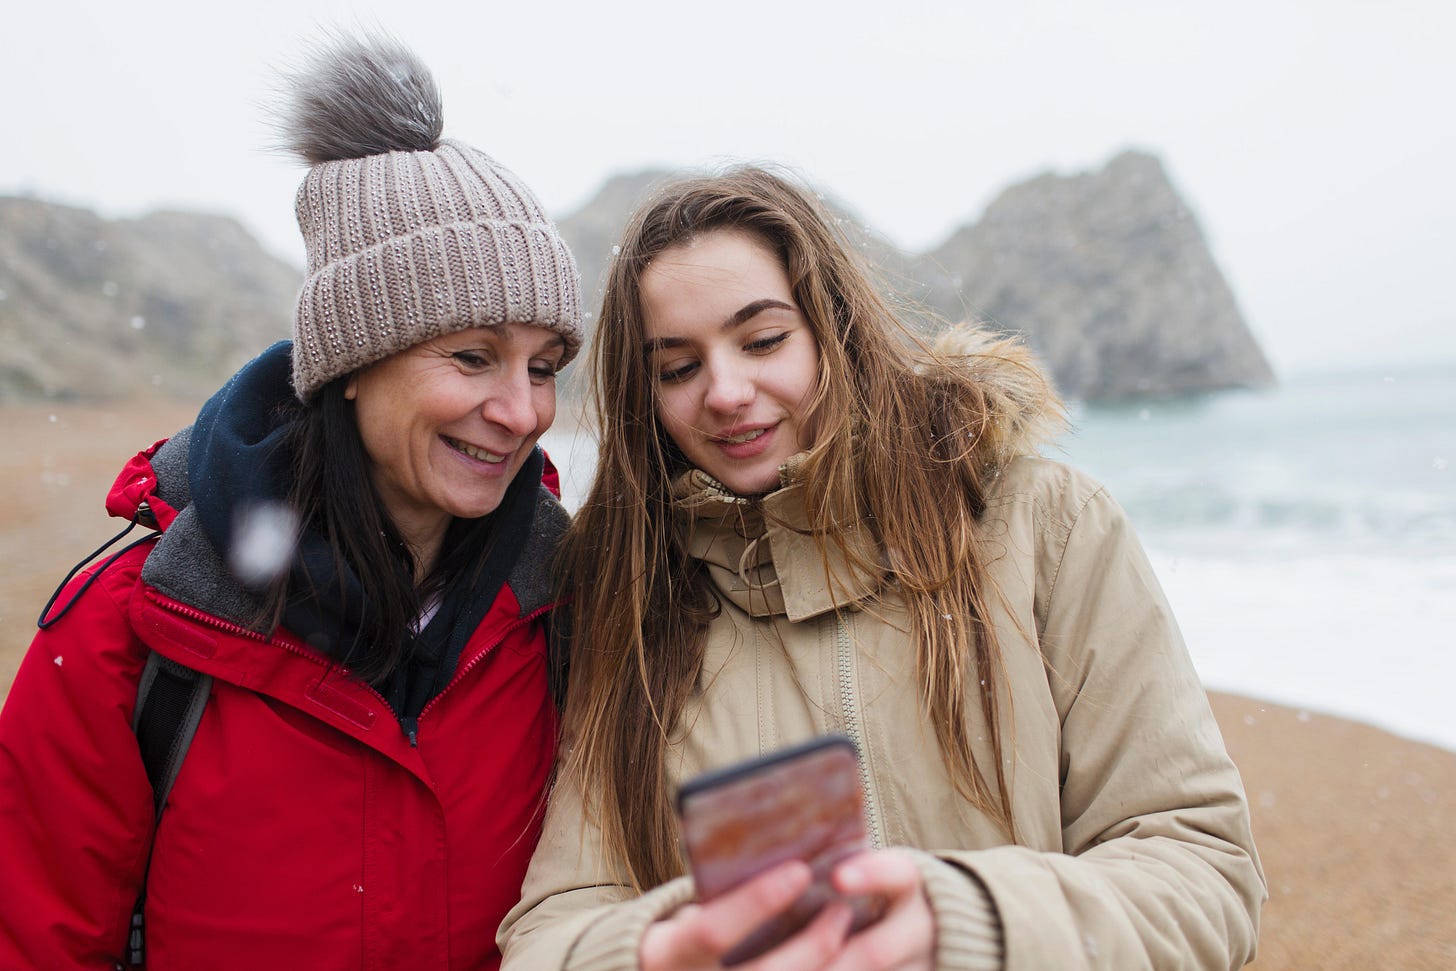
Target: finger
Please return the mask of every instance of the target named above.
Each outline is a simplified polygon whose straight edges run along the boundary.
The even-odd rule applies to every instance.
[[[737,966],[734,971],[809,971],[828,967],[842,949],[848,936],[853,914],[844,902],[834,901],[824,907],[809,924],[782,943],[752,962]]]
[[[705,920],[716,925],[727,938],[727,946],[734,944],[744,936],[794,903],[812,882],[812,872],[809,866],[801,861],[794,860],[782,864],[752,878],[722,896],[702,905]]]
[[[842,894],[850,896],[863,895],[876,895],[892,899],[901,897],[920,888],[921,880],[917,862],[908,854],[894,850],[863,851],[846,859],[835,867],[831,878],[834,888]]]
[[[702,952],[693,946],[691,934],[684,930],[698,919],[699,906],[689,903],[670,916],[649,925],[639,945],[639,964],[643,971],[685,971],[696,968],[711,969],[719,964],[715,956]]]
[[[695,962],[710,959],[714,962],[754,930],[792,904],[807,887],[812,879],[811,868],[799,861],[791,861],[755,877],[708,903],[685,908],[653,928],[643,940],[639,952],[645,967],[691,966]]]
[[[912,969],[929,969],[933,967],[935,943],[934,918],[924,897],[918,890],[898,897],[887,913],[876,923],[850,936],[836,957],[823,971],[896,971]]]

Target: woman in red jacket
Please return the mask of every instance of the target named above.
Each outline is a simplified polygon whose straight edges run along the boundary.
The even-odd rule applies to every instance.
[[[567,517],[541,482],[552,473],[535,442],[555,417],[555,375],[580,346],[580,289],[573,259],[539,204],[515,176],[472,147],[441,139],[440,98],[428,71],[390,42],[338,40],[297,78],[286,133],[310,166],[296,202],[309,260],[291,341],[266,350],[205,405],[193,427],[137,456],[117,479],[107,509],[160,531],[70,583],[44,618],[0,719],[0,968],[111,968],[130,959],[152,968],[494,968],[494,928],[516,897],[535,839],[556,736],[543,619],[551,604],[544,569]],[[160,816],[132,727],[139,681],[152,654],[211,677],[211,694]],[[144,899],[146,957],[128,954],[128,929],[137,899]]]

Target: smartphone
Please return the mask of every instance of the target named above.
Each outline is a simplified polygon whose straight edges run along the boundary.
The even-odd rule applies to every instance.
[[[776,918],[754,931],[722,958],[726,967],[763,954],[809,923],[830,900],[840,897],[828,881],[833,867],[845,857],[870,847],[864,813],[857,752],[851,739],[841,735],[830,735],[694,778],[679,788],[677,803],[683,849],[696,883],[699,902],[709,901],[756,875],[791,859],[809,863],[815,878],[803,895]],[[865,926],[879,917],[884,902],[869,898],[846,898],[854,912],[853,929]]]

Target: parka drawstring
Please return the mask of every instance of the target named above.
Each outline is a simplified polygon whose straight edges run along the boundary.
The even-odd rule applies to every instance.
[[[61,582],[43,607],[37,621],[38,628],[44,630],[58,622],[111,564],[137,546],[154,539],[161,532],[155,531],[125,546],[102,563],[77,591],[60,609],[53,618],[48,615],[60,594],[78,572],[126,536],[140,521],[147,510],[144,503],[133,515],[126,527],[75,565]]]
[[[749,540],[740,556],[737,571],[738,576],[746,588],[757,588],[763,590],[782,585],[776,571],[770,580],[750,579],[749,570],[757,566],[756,560],[758,555],[759,544],[768,537],[765,533]]]

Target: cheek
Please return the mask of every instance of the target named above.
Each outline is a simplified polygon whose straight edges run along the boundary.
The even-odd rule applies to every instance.
[[[690,426],[692,417],[689,399],[679,388],[671,388],[659,391],[656,398],[655,411],[659,422],[668,433],[676,439],[682,429]]]
[[[366,396],[361,393],[356,403],[356,414],[367,453],[375,463],[388,467],[399,467],[408,462],[421,460],[421,455],[427,452],[442,427],[461,412],[461,406],[450,396],[440,394],[437,388],[435,394],[403,394],[395,393]]]
[[[805,394],[811,394],[817,385],[820,376],[821,362],[818,347],[811,344],[804,353],[802,367],[802,380]]]
[[[796,362],[790,394],[800,406],[808,406],[812,399],[818,384],[820,363],[817,350],[811,348]]]
[[[557,397],[554,382],[543,386],[536,392],[534,397],[537,420],[537,435],[546,432],[554,422],[557,411]]]
[[[400,412],[375,395],[360,394],[355,401],[355,416],[360,438],[366,453],[371,460],[378,463],[387,457],[387,453],[392,444],[397,445],[400,440],[399,429],[395,420]]]

